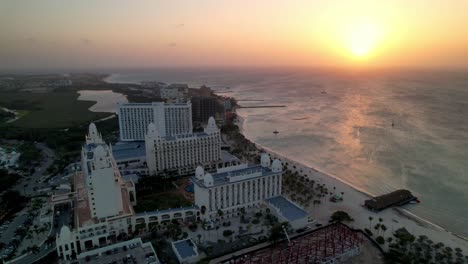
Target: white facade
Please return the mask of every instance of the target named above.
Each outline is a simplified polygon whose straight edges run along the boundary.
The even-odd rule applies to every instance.
[[[192,111],[191,102],[175,103],[152,102],[154,103],[131,103],[119,104],[118,108],[120,137],[122,141],[133,141],[144,140],[148,125],[153,122],[162,136],[167,136],[191,133],[193,129],[192,120]]]
[[[262,157],[261,165],[249,166],[245,164],[218,169],[216,174],[205,173],[202,167],[198,167],[196,171],[195,176],[191,179],[194,184],[195,204],[204,211],[203,217],[216,217],[218,210],[222,210],[225,215],[234,215],[241,207],[248,208],[257,206],[266,199],[276,196],[281,195],[282,189],[282,165],[280,161],[276,159],[271,165],[269,156],[265,153]]]
[[[216,125],[214,118],[210,117],[208,124],[203,133],[192,133],[175,136],[165,136],[161,135],[155,124],[148,124],[148,132],[145,139],[147,163],[149,174],[154,175],[164,171],[177,171],[183,174],[194,170],[195,166],[215,163],[221,159],[220,132]]]
[[[89,127],[86,143],[82,149],[82,171],[75,174],[73,199],[74,211],[74,227],[71,231],[69,227],[64,226],[56,236],[57,252],[60,258],[68,260],[75,257],[80,253],[102,246],[108,245],[119,236],[126,236],[131,230],[132,218],[134,214],[133,207],[136,203],[135,188],[133,182],[124,182],[113,157],[111,147],[104,143],[93,122]]]
[[[82,161],[82,169],[86,186],[88,190],[88,196],[92,217],[103,218],[117,215],[123,211],[122,196],[119,179],[120,175],[117,168],[114,167],[114,163],[110,147],[104,143],[101,136],[97,131],[96,126],[92,123],[89,129],[89,133],[86,139],[86,144],[83,148],[81,157]]]

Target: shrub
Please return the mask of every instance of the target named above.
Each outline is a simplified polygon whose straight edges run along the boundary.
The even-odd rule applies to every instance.
[[[349,216],[349,214],[343,211],[337,211],[333,213],[331,217],[331,221],[340,221],[338,222],[347,221],[354,221],[354,219]]]
[[[373,236],[373,235],[372,231],[366,228],[363,230],[368,234],[366,235],[372,236]]]
[[[229,230],[224,230],[223,232],[223,236],[226,237],[228,237],[232,235],[233,233],[233,231]]]
[[[381,236],[379,236],[376,238],[376,242],[381,245],[383,245],[385,243],[385,239]]]
[[[252,219],[252,224],[259,224],[260,222],[260,220],[258,219],[254,219],[253,221]]]

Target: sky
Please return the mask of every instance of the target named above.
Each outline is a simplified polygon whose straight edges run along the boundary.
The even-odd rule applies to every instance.
[[[398,0],[386,1],[364,0],[232,0],[150,0],[146,1],[96,0],[65,1],[60,0],[0,0],[0,70],[12,70],[76,68],[124,68],[202,66],[270,66],[357,67],[429,67],[468,68],[468,0]]]

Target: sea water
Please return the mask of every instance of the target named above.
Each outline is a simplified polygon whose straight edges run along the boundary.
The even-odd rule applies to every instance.
[[[454,71],[416,70],[356,71],[309,69],[155,69],[136,71],[122,71],[109,77],[108,82],[122,82],[137,83],[141,81],[156,80],[171,83],[188,83],[192,88],[205,84],[217,90],[220,95],[235,96],[241,106],[285,105],[281,108],[240,108],[238,112],[244,119],[244,133],[248,138],[277,152],[333,175],[372,194],[382,194],[401,188],[408,189],[421,200],[421,204],[405,207],[417,215],[468,238],[468,73]],[[246,101],[242,100],[264,100],[260,101]]]

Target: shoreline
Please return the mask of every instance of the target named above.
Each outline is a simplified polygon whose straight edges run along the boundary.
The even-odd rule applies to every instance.
[[[418,216],[404,208],[399,207],[395,207],[376,213],[370,211],[361,206],[366,198],[373,197],[371,193],[341,179],[331,174],[322,171],[312,166],[306,165],[288,157],[256,142],[246,136],[244,126],[245,118],[238,114],[238,116],[236,124],[239,128],[240,133],[255,145],[259,151],[263,151],[269,154],[273,158],[281,159],[283,163],[288,162],[288,170],[300,172],[302,167],[302,173],[309,178],[313,178],[318,179],[318,182],[323,183],[330,187],[334,185],[342,185],[341,189],[347,189],[347,192],[353,192],[357,193],[356,197],[362,198],[362,201],[352,201],[355,203],[357,202],[364,211],[354,209],[367,215],[373,215],[380,216],[385,215],[391,218],[397,218],[391,220],[408,229],[413,230],[414,235],[425,235],[431,233],[435,233],[430,237],[435,241],[440,240],[446,244],[451,244],[454,246],[468,249],[468,238],[453,232],[428,220]],[[418,228],[409,224],[399,224],[406,221],[405,219],[412,222],[415,225],[420,227]],[[365,225],[356,227],[359,228],[364,229]],[[342,209],[346,210],[348,209],[345,205]],[[297,169],[292,169],[294,164]],[[423,229],[417,231],[415,232],[416,229]],[[345,197],[348,196],[345,191]],[[341,206],[332,206],[336,208]],[[310,211],[306,207],[305,210]]]

